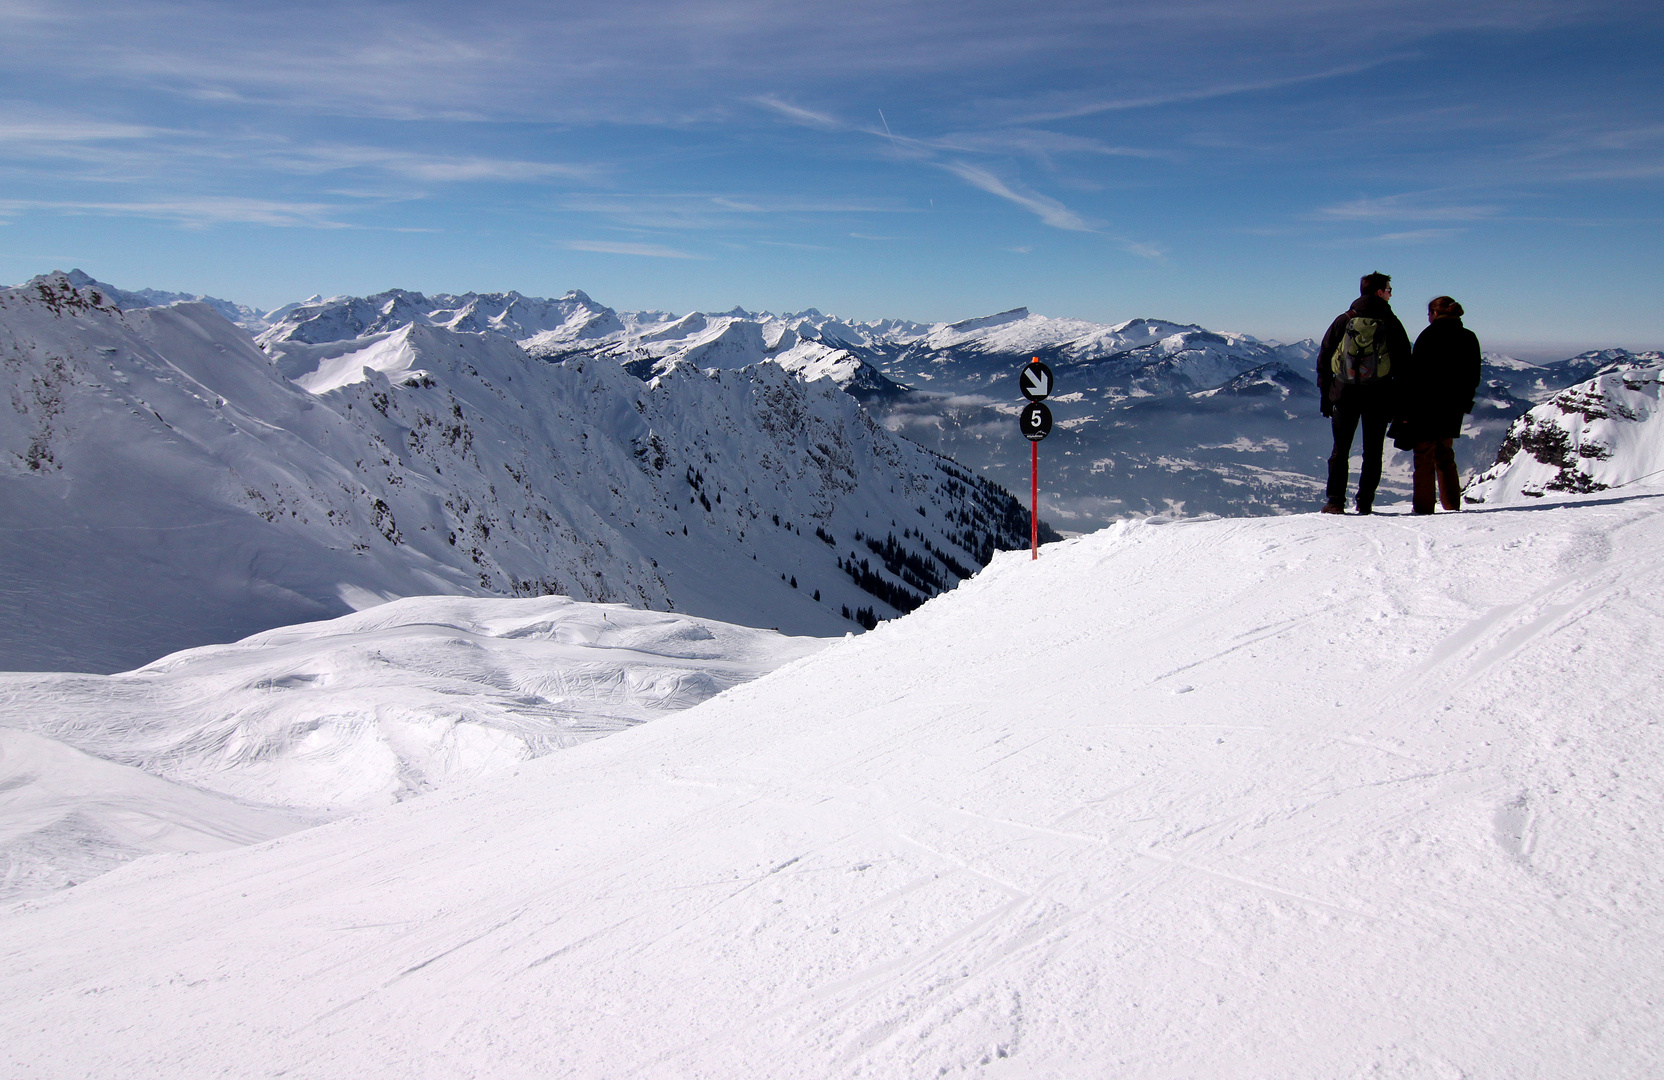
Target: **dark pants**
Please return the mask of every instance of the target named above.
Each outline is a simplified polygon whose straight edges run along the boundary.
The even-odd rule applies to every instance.
[[[1345,388],[1339,401],[1333,405],[1332,426],[1334,446],[1329,462],[1327,496],[1330,503],[1339,507],[1345,503],[1351,446],[1361,419],[1363,429],[1362,462],[1356,504],[1361,511],[1371,509],[1381,475],[1385,434],[1391,420],[1392,405],[1389,395],[1378,388],[1352,385]]]
[[[1453,448],[1453,438],[1418,442],[1414,447],[1413,486],[1412,504],[1415,514],[1429,514],[1434,512],[1434,499],[1435,485],[1438,490],[1439,503],[1448,511],[1460,510],[1461,485]]]

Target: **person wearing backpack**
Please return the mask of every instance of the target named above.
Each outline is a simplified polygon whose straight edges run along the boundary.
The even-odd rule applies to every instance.
[[[1464,415],[1472,411],[1481,375],[1481,348],[1476,336],[1462,325],[1463,307],[1451,297],[1439,296],[1428,302],[1428,327],[1417,337],[1410,361],[1397,376],[1397,404],[1391,432],[1397,448],[1413,450],[1412,508],[1415,514],[1434,514],[1436,486],[1439,504],[1447,511],[1459,511],[1461,486],[1452,441],[1460,437]]]
[[[1408,334],[1388,303],[1392,292],[1390,276],[1375,271],[1360,278],[1360,295],[1347,311],[1336,317],[1324,336],[1318,353],[1317,376],[1323,416],[1331,419],[1334,444],[1329,460],[1327,498],[1322,513],[1343,514],[1352,441],[1361,422],[1363,430],[1363,459],[1355,505],[1359,514],[1370,514],[1381,475],[1385,434],[1394,414],[1393,369],[1408,363],[1412,351]]]

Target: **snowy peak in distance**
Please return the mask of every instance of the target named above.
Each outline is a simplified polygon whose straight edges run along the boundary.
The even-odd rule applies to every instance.
[[[1050,347],[1103,329],[1100,325],[1073,319],[1058,319],[1030,313],[1025,306],[999,313],[934,327],[919,345],[936,352],[955,349],[986,353],[1008,354]]]
[[[1296,371],[1310,364],[1315,347],[1310,341],[1289,345],[1157,319],[1132,319],[1113,325],[1039,315],[1022,306],[995,314],[929,326],[896,318],[865,322],[842,319],[813,308],[781,316],[737,307],[725,312],[689,312],[675,317],[659,312],[618,312],[575,290],[553,301],[506,293],[429,296],[395,288],[369,297],[337,297],[296,307],[260,336],[261,346],[276,356],[293,351],[293,345],[318,345],[390,332],[408,323],[496,334],[512,339],[534,357],[554,361],[582,354],[616,361],[637,378],[650,379],[682,361],[703,368],[732,369],[770,360],[805,379],[826,378],[865,401],[898,399],[911,388],[931,392],[962,393],[988,390],[998,378],[1010,378],[1012,362],[1036,355],[1057,365],[1109,362],[1107,374],[1124,396],[1192,392],[1209,388],[1268,362],[1279,361]]]
[[[1664,409],[1660,408],[1661,379],[1664,375],[1664,356],[1651,352],[1642,363],[1614,365],[1593,378],[1560,391],[1510,424],[1495,465],[1475,478],[1463,494],[1465,503],[1507,505],[1541,498],[1550,493],[1585,493],[1617,488],[1664,471]],[[1595,362],[1616,349],[1572,358],[1579,362]]]
[[[286,313],[258,338],[263,346],[290,341],[316,345],[393,330],[408,323],[437,326],[456,331],[494,333],[519,342],[568,342],[602,337],[628,328],[618,314],[575,289],[556,299],[527,297],[517,292],[428,296],[400,288],[364,297],[339,296],[302,303]],[[650,318],[662,319],[662,313],[647,313]]]
[[[31,279],[26,285],[33,286],[41,282],[67,283],[70,287],[87,295],[96,292],[108,297],[120,308],[127,309],[161,306],[184,302],[199,302],[207,304],[229,320],[251,333],[259,333],[269,326],[270,313],[222,299],[205,295],[147,289],[129,291],[98,281],[78,268],[67,272],[57,271]]]
[[[515,292],[432,296],[396,289],[366,297],[336,297],[296,306],[259,337],[261,347],[278,359],[307,353],[311,347],[356,340],[365,341],[409,325],[441,327],[452,331],[488,333],[511,339],[533,357],[553,362],[582,355],[613,360],[640,379],[648,380],[685,361],[701,368],[735,369],[770,360],[805,378],[831,378],[837,386],[867,397],[901,392],[854,350],[882,347],[890,339],[917,336],[924,328],[895,319],[869,324],[844,322],[813,311],[782,317],[736,309],[725,313],[691,312],[678,317],[661,312],[617,312],[575,289],[554,300],[527,297]]]
[[[1269,397],[1285,400],[1296,395],[1315,396],[1316,388],[1310,380],[1280,361],[1273,361],[1235,376],[1214,388],[1196,392],[1194,396],[1201,398],[1220,396]]]
[[[1118,399],[1191,393],[1217,386],[1245,372],[1276,360],[1297,372],[1311,364],[1316,344],[1306,341],[1290,344],[1261,341],[1246,334],[1213,332],[1200,327],[1154,319],[1136,319],[1109,326],[1072,319],[1047,318],[1018,307],[1000,314],[933,328],[929,334],[898,347],[876,364],[890,379],[933,392],[986,394],[998,398],[1016,398],[1015,376],[1022,363],[1034,356],[1057,368],[1059,385]]]

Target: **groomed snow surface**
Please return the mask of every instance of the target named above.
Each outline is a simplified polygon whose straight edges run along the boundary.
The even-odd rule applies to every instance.
[[[1650,1077],[1664,1071],[1664,826],[1659,631],[1664,610],[1664,486],[1630,488],[1422,518],[1394,513],[1128,524],[1047,547],[1038,562],[1014,552],[909,616],[811,653],[691,709],[392,805],[232,851],[143,858],[74,888],[16,903],[0,919],[0,1072],[9,1077],[938,1077]]]

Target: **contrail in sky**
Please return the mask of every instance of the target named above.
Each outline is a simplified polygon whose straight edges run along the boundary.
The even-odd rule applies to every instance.
[[[894,138],[893,134],[890,130],[881,108],[878,110],[887,135],[892,143],[893,147],[897,150],[899,156],[899,146]]]

